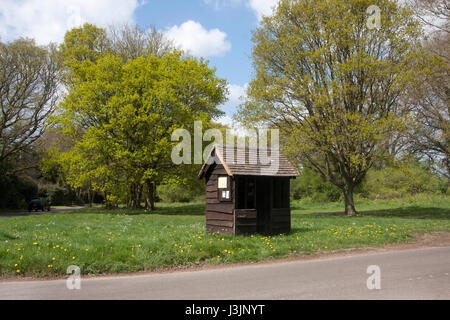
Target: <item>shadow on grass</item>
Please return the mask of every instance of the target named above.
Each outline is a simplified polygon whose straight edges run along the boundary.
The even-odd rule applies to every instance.
[[[429,207],[411,206],[405,206],[407,207],[402,207],[383,209],[372,209],[360,210],[358,211],[359,215],[356,217],[390,217],[424,219],[450,219],[450,209],[444,208]],[[335,217],[347,217],[343,211],[333,211],[325,212],[319,211],[321,212],[314,212],[307,214],[312,216]]]
[[[3,231],[0,231],[0,241],[7,240],[14,240],[18,238],[16,237],[11,235]]]
[[[181,215],[198,216],[205,215],[205,204],[192,203],[162,204],[158,204],[158,203],[154,206],[156,207],[154,211],[150,212],[145,211],[145,209],[139,209],[119,208],[115,209],[95,208],[85,208],[76,211],[66,212],[64,213],[83,214],[99,214],[122,215],[150,215],[154,214],[165,215]]]
[[[450,219],[450,209],[444,208],[428,207],[430,208],[415,206],[410,206],[406,207],[402,207],[386,209],[373,210],[361,211],[361,215],[366,216],[391,217],[413,218],[422,219]]]
[[[123,215],[146,215],[159,214],[157,215],[201,216],[205,215],[205,203],[177,203],[173,204],[161,203],[156,203],[156,209],[152,212],[147,212],[143,209],[129,209],[125,208],[113,209],[91,208],[86,208],[71,212],[75,214],[100,214]],[[367,209],[359,211],[359,217],[398,217],[402,218],[433,219],[450,219],[450,209],[433,207],[408,206],[384,209]],[[337,210],[323,211],[315,212],[309,208],[310,213],[294,213],[299,210],[297,207],[291,207],[291,211],[294,216],[299,214],[307,216],[340,217],[346,217],[345,213],[341,210]]]
[[[157,214],[168,215],[205,215],[205,204],[201,203],[200,204],[196,203],[185,203],[187,204],[182,204],[162,206],[158,207],[158,205],[157,204],[156,209],[153,213]]]

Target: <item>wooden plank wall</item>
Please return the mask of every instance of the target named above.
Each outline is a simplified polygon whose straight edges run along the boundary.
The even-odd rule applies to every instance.
[[[252,234],[257,232],[257,209],[234,209],[235,222],[234,220],[235,226],[235,235],[242,234]]]
[[[271,229],[271,234],[289,233],[291,228],[291,221],[290,208],[277,208],[279,209],[272,208],[271,213],[272,222]]]
[[[213,165],[212,171],[206,175],[207,182],[206,183],[206,232],[213,233],[234,234],[234,218],[233,214],[234,206],[234,193],[231,189],[231,201],[218,201],[217,175],[227,175],[225,170],[221,164]],[[233,188],[233,182],[230,185],[232,190]],[[228,177],[228,179],[232,179],[232,177]]]

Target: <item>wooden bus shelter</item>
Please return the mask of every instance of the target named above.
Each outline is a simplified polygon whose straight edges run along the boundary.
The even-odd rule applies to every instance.
[[[281,153],[273,149],[256,149],[231,146],[223,146],[217,145],[212,150],[208,160],[203,166],[198,176],[206,179],[206,231],[214,233],[233,234],[233,235],[258,233],[263,234],[272,234],[289,233],[291,226],[290,203],[290,179],[297,177],[298,173]],[[272,162],[265,164],[259,160],[267,154]],[[274,161],[278,161],[278,165],[274,166]]]

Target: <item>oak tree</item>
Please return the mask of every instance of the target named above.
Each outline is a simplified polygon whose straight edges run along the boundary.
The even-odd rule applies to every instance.
[[[346,215],[356,215],[353,197],[354,191],[374,162],[384,157],[390,135],[405,128],[404,119],[395,114],[395,110],[399,102],[399,96],[421,71],[415,62],[419,53],[421,30],[411,11],[397,1],[385,0],[299,0],[295,1],[281,0],[275,10],[273,16],[265,17],[253,35],[253,59],[255,75],[248,88],[248,100],[239,110],[239,119],[245,122],[255,122],[280,128],[285,150],[296,165],[310,168],[343,191]],[[380,17],[380,25],[374,22]]]
[[[84,186],[89,190],[106,192],[109,201],[113,203],[126,202],[133,207],[139,207],[142,195],[145,200],[146,209],[150,211],[154,208],[154,194],[155,186],[168,177],[176,174],[176,168],[171,159],[171,151],[174,144],[171,140],[172,130],[183,128],[193,131],[194,121],[199,120],[206,124],[212,119],[223,113],[216,107],[224,101],[226,94],[226,81],[215,76],[215,70],[211,69],[206,61],[190,57],[186,57],[180,52],[168,52],[160,56],[153,54],[124,59],[123,55],[110,51],[93,50],[86,56],[95,58],[79,61],[73,60],[69,63],[70,81],[67,94],[57,110],[58,114],[55,118],[55,125],[61,134],[71,137],[74,144],[70,151],[59,156],[65,169],[67,181],[74,187]],[[69,51],[66,56],[74,57]]]

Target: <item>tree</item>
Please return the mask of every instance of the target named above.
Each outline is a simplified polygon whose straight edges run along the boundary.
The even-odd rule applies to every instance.
[[[93,64],[107,53],[111,45],[111,42],[107,36],[106,31],[102,28],[97,27],[91,24],[86,23],[81,27],[72,29],[65,34],[64,40],[59,47],[59,53],[64,72],[64,83],[66,87],[70,87],[72,83],[83,80],[85,76],[84,72],[89,65]]]
[[[110,47],[110,42],[104,29],[91,24],[85,23],[83,26],[71,29],[70,31],[66,32],[63,43],[60,46],[61,55],[65,66],[70,67],[72,72],[77,65],[81,65],[86,62],[94,62],[106,53]]]
[[[64,41],[60,46],[60,53],[68,75],[73,76],[83,77],[82,70],[84,70],[84,66],[94,62],[99,58],[108,53],[113,54],[123,59],[123,62],[134,59],[138,57],[153,55],[161,56],[175,49],[172,41],[166,38],[163,33],[159,31],[154,27],[146,31],[142,30],[138,26],[125,24],[121,25],[111,25],[107,30],[85,22],[83,26],[72,29],[65,34]]]
[[[110,26],[108,30],[110,40],[110,49],[125,60],[132,59],[142,56],[147,56],[152,55],[161,56],[168,53],[174,49],[174,45],[172,41],[165,37],[164,33],[157,30],[154,26],[146,31],[143,30],[136,26],[125,24],[126,25],[114,26]]]
[[[93,80],[88,78],[88,73],[96,64],[98,60],[108,55],[116,56],[122,59],[121,63],[156,52],[162,54],[169,46],[169,41],[162,37],[154,28],[150,31],[144,32],[136,26],[125,25],[119,26],[112,26],[107,30],[87,23],[78,28],[74,28],[66,33],[64,41],[60,46],[60,54],[64,69],[66,88],[70,91],[76,90],[77,85],[83,82]],[[94,124],[88,122],[80,123],[71,127],[72,130],[78,130],[67,135],[60,130],[64,126],[56,121],[59,140],[53,143],[52,148],[48,149],[47,154],[41,162],[41,167],[47,175],[56,174],[70,185],[78,190],[85,190],[90,204],[95,190],[115,189],[115,193],[128,194],[123,190],[124,178],[111,176],[107,179],[99,174],[98,167],[100,163],[107,164],[107,159],[103,159],[97,150],[89,150],[82,144],[76,144],[79,139],[84,136],[85,131]],[[132,186],[136,195],[128,202],[134,206],[139,206],[142,193],[139,187]],[[111,205],[117,202],[118,197],[111,193],[107,204]],[[107,175],[107,170],[103,167],[102,175]],[[70,146],[70,152],[63,147]]]
[[[295,1],[281,0],[272,17],[265,17],[253,35],[253,61],[255,69],[255,77],[248,87],[248,100],[239,110],[239,120],[246,122],[259,122],[280,128],[285,150],[295,163],[311,169],[343,191],[346,215],[356,215],[353,197],[354,188],[360,184],[371,165],[385,156],[390,135],[405,128],[405,121],[394,112],[399,103],[399,96],[421,71],[415,62],[420,48],[420,28],[411,11],[394,1],[384,0],[377,1],[367,0],[301,0]],[[374,4],[381,10],[381,27],[377,29],[373,23],[373,9],[367,9]]]
[[[450,178],[450,82],[450,53],[449,49],[450,33],[449,21],[450,13],[450,8],[447,0],[428,0],[424,1],[414,1],[416,15],[420,18],[424,25],[432,28],[428,35],[428,39],[424,42],[426,51],[429,57],[424,63],[429,66],[430,72],[420,76],[421,85],[417,87],[412,87],[408,92],[406,101],[414,113],[417,125],[416,130],[412,130],[408,136],[409,150],[414,153],[424,155],[435,164],[435,168],[442,174]],[[436,62],[432,64],[427,63],[431,58]]]
[[[123,62],[120,56],[113,54],[105,54],[94,62],[78,65],[77,69],[83,77],[74,77],[68,94],[60,105],[59,114],[54,120],[61,133],[72,138],[75,146],[61,158],[68,173],[68,182],[75,187],[84,185],[97,191],[107,192],[109,200],[116,202],[126,197],[131,206],[138,207],[142,195],[148,211],[154,208],[154,191],[157,184],[177,169],[171,160],[171,148],[176,143],[171,141],[171,134],[174,129],[183,128],[193,130],[193,121],[199,120],[206,124],[213,118],[222,114],[216,107],[224,101],[226,94],[226,82],[216,77],[213,70],[202,60],[183,57],[181,53],[173,52],[159,57],[155,55],[140,57]]]
[[[51,45],[44,47],[37,46],[33,40],[25,39],[20,39],[10,43],[0,43],[0,163],[2,164],[13,159],[23,158],[22,153],[29,151],[32,145],[41,135],[45,130],[47,118],[53,111],[58,100],[59,78],[59,66],[55,47]],[[18,171],[18,167],[12,166],[15,171]]]
[[[448,0],[412,0],[413,7],[415,12],[417,16],[426,26],[430,27],[435,30],[444,32],[449,34],[450,30],[450,4]]]

